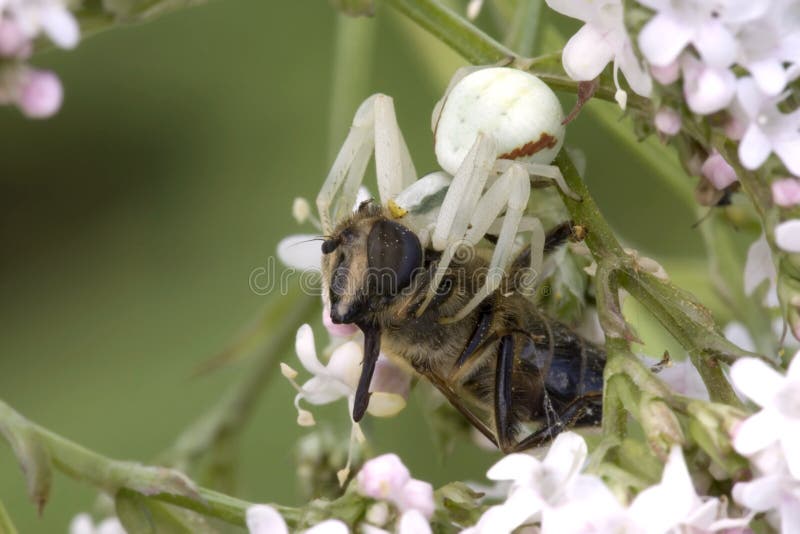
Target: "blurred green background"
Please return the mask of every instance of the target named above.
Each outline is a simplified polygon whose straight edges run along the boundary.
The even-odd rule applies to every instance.
[[[238,364],[196,379],[192,368],[215,354],[263,305],[265,297],[251,293],[247,280],[252,269],[264,265],[280,237],[300,230],[289,214],[293,196],[314,197],[329,166],[329,108],[337,14],[324,2],[265,2],[261,0],[220,0],[142,25],[115,29],[87,39],[73,52],[52,51],[34,58],[35,64],[56,70],[65,84],[65,106],[54,119],[42,122],[25,121],[14,108],[0,111],[0,397],[30,419],[113,458],[148,461],[172,443],[177,434],[241,375]],[[582,148],[588,159],[587,180],[606,214],[625,240],[666,264],[679,284],[708,293],[704,270],[697,267],[701,248],[692,210],[638,162],[635,149],[617,142],[591,113],[585,113],[570,127],[567,144]],[[394,96],[401,125],[420,173],[435,169],[429,122],[430,111],[459,61],[451,52],[386,8],[375,19],[358,22],[378,26],[368,92],[352,95],[355,102],[378,90]],[[290,386],[278,375],[266,392],[244,439],[241,498],[262,502],[297,503],[292,459],[295,442],[308,431],[296,425]],[[480,479],[496,457],[465,443],[442,466],[413,403],[399,418],[377,424],[372,434],[377,452],[399,452],[415,476],[439,485],[453,479]],[[6,445],[0,445],[0,495],[22,532],[64,532],[72,515],[92,508],[95,490],[58,475],[51,501],[40,519],[26,498],[23,478]]]

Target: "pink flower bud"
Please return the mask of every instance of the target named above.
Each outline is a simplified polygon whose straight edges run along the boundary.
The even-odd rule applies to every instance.
[[[363,495],[377,499],[389,499],[399,495],[402,490],[411,478],[409,470],[404,465],[397,455],[390,453],[374,458],[366,462],[356,477],[358,491]]]
[[[681,125],[681,117],[673,108],[663,107],[655,114],[654,123],[657,129],[664,134],[670,136],[674,136],[680,131]]]
[[[28,70],[22,79],[17,100],[17,104],[23,113],[30,118],[48,118],[57,112],[61,105],[63,97],[63,91],[60,79],[53,73],[48,71]]]
[[[357,326],[350,324],[337,324],[333,323],[330,317],[330,305],[326,303],[323,309],[323,323],[329,334],[335,337],[348,337],[356,333],[358,330]]]
[[[435,507],[433,488],[431,484],[427,482],[415,479],[411,479],[403,486],[402,490],[397,499],[397,505],[401,511],[414,510],[418,510],[427,520],[432,517]]]
[[[734,170],[716,150],[705,160],[702,166],[702,173],[716,189],[720,190],[724,189],[733,183],[738,179]]]
[[[657,66],[651,65],[650,70],[654,79],[663,85],[668,85],[673,83],[678,80],[680,73],[680,69],[678,61],[674,61],[664,66]]]
[[[800,204],[800,180],[793,178],[787,178],[778,180],[772,183],[772,190],[773,200],[776,205],[783,207],[790,207]]]
[[[7,57],[27,57],[30,53],[31,49],[30,42],[18,24],[6,18],[0,18],[0,56]]]

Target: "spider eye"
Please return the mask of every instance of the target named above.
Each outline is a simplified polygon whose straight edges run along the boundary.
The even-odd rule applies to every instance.
[[[339,246],[340,242],[340,238],[330,238],[323,241],[321,248],[323,254],[327,255],[334,251]]]
[[[388,220],[379,220],[372,228],[368,236],[367,247],[370,284],[370,289],[380,295],[389,296],[409,285],[415,270],[422,266],[423,255],[421,245],[416,235],[401,224]]]

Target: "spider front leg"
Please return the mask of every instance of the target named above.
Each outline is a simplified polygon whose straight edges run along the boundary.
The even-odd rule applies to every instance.
[[[530,194],[530,184],[528,175],[520,166],[512,166],[497,179],[481,198],[470,219],[471,227],[464,238],[466,244],[474,246],[484,237],[492,224],[505,208],[505,215],[489,266],[486,279],[468,303],[453,317],[440,319],[441,323],[460,321],[478,307],[483,300],[499,288],[512,261],[512,256],[515,239],[519,232]],[[534,235],[532,259],[540,269],[544,240],[544,232],[537,219],[526,218]]]
[[[417,178],[412,159],[397,122],[392,98],[382,94],[376,94],[367,98],[356,111],[351,128],[317,197],[316,202],[323,230],[327,234],[331,233],[337,221],[350,213],[356,200],[359,188],[363,181],[367,165],[374,150],[377,180],[381,202],[385,204],[391,198],[413,183]]]

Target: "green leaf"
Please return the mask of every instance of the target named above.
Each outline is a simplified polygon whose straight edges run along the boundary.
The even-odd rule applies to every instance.
[[[52,483],[52,463],[49,453],[35,432],[30,428],[30,424],[23,418],[0,403],[0,432],[4,437],[11,447],[25,475],[29,497],[37,506],[39,513],[41,513],[48,500]]]

